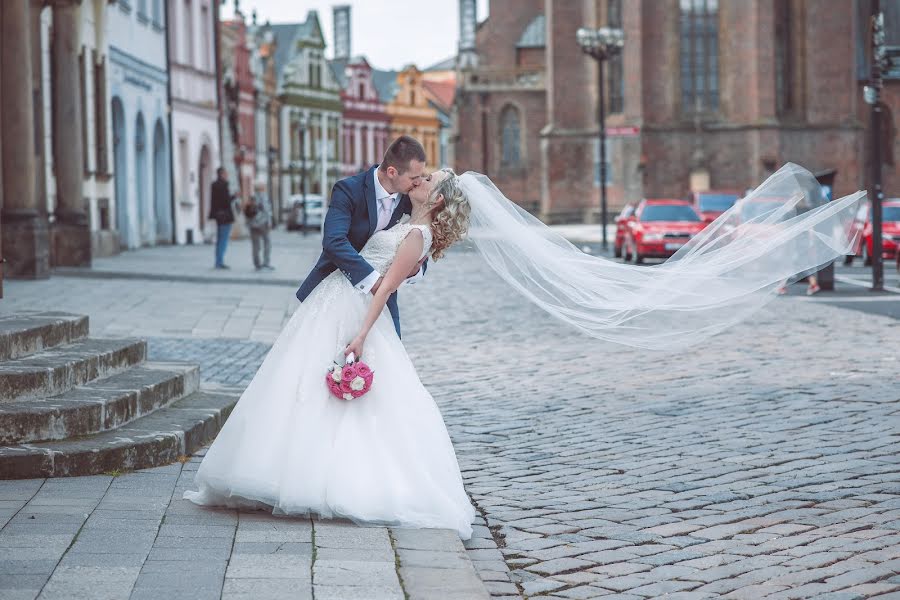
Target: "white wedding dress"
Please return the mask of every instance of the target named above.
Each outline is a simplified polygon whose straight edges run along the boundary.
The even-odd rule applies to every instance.
[[[316,514],[323,517],[345,517],[357,522],[405,527],[454,529],[465,540],[471,536],[475,512],[465,492],[456,457],[439,409],[419,379],[385,309],[366,338],[363,360],[375,371],[372,389],[363,397],[346,402],[331,396],[324,380],[332,361],[359,331],[373,296],[359,293],[339,270],[334,272],[297,308],[202,461],[195,478],[198,491],[186,491],[183,497],[198,504],[263,509],[282,514]],[[404,224],[374,234],[360,253],[376,270],[386,274],[401,242],[415,226],[421,229],[425,239],[424,255],[429,251],[432,239],[429,227]]]

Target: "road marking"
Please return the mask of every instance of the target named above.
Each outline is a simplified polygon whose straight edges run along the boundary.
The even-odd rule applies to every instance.
[[[835,280],[845,283],[862,287],[871,287],[871,281],[863,281],[849,277],[841,275],[835,275]],[[896,294],[900,294],[900,288],[889,286],[884,286],[884,290]]]

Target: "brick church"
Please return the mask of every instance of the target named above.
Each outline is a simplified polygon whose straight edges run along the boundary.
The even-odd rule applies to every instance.
[[[607,117],[608,198],[611,210],[644,197],[687,198],[692,191],[730,189],[744,192],[789,160],[801,164],[826,180],[832,177],[835,197],[867,186],[868,108],[861,91],[868,74],[868,1],[788,0],[491,0],[488,19],[476,23],[475,0],[460,0],[459,83],[456,100],[455,154],[457,171],[474,170],[488,174],[506,195],[548,222],[596,222],[599,212],[598,71],[596,62],[582,52],[575,38],[579,27],[615,26],[624,30],[624,52],[606,63],[604,89]],[[898,113],[900,73],[885,79],[886,125],[883,129],[886,196],[900,196],[900,183],[893,161],[897,142],[891,114]],[[900,0],[882,0],[888,45],[899,43]]]

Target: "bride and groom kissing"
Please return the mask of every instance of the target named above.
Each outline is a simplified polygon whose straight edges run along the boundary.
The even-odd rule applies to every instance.
[[[202,461],[195,477],[196,491],[186,491],[184,497],[198,504],[263,509],[274,513],[345,517],[361,523],[454,529],[464,539],[471,537],[474,510],[465,491],[456,456],[439,409],[418,376],[402,344],[397,289],[422,279],[430,260],[440,260],[449,247],[465,237],[499,277],[546,312],[594,338],[645,348],[681,350],[745,319],[774,298],[778,287],[843,255],[853,244],[848,228],[864,195],[862,191],[817,207],[821,192],[810,172],[790,162],[693,239],[671,260],[652,268],[629,265],[587,255],[503,195],[486,176],[470,172],[458,175],[449,169],[426,173],[424,148],[415,139],[403,135],[390,145],[381,164],[335,184],[325,221],[321,256],[295,295],[301,301]],[[333,397],[323,379],[332,358],[339,353],[364,357],[376,376],[366,396],[347,401]],[[773,209],[747,222],[740,222],[742,204],[765,199]]]

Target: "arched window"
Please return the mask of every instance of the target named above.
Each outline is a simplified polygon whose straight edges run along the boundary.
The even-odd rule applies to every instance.
[[[508,106],[502,111],[500,120],[501,128],[501,166],[510,168],[519,167],[521,163],[521,132],[520,117],[518,109],[512,106]]]

